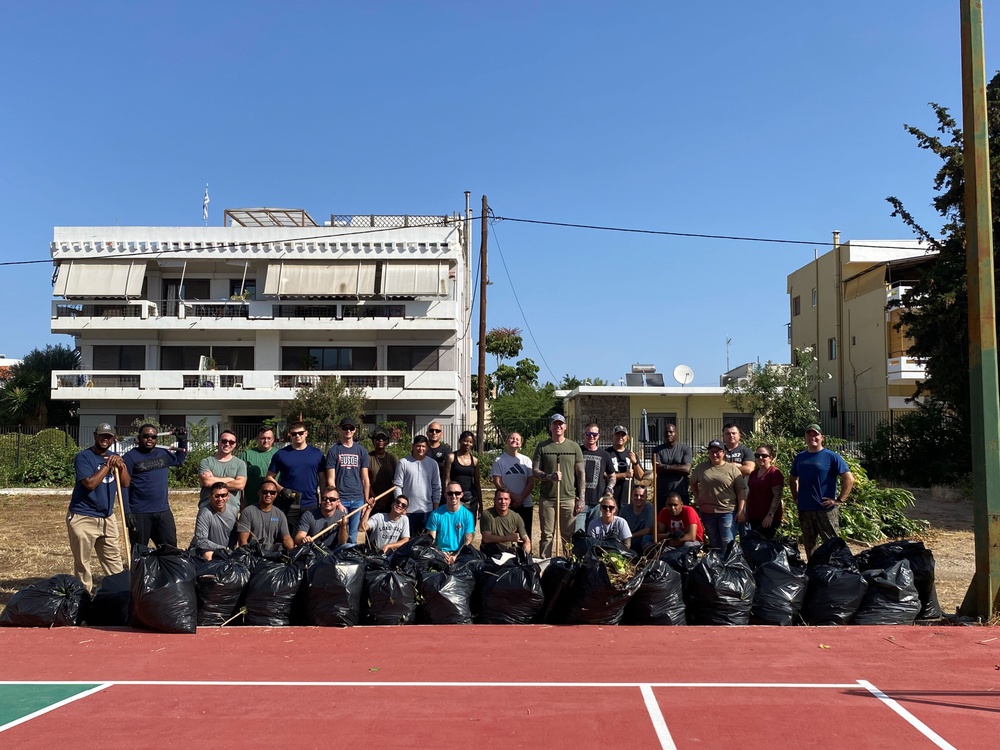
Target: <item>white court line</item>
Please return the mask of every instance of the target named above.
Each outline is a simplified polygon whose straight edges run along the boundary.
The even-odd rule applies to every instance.
[[[654,695],[651,686],[643,683],[640,687],[646,707],[661,745],[664,750],[676,750],[676,746],[673,740],[659,706]]]
[[[558,688],[640,688],[644,686],[659,688],[756,688],[813,689],[858,689],[860,683],[748,683],[728,682],[712,683],[658,682],[507,682],[485,681],[477,682],[461,681],[271,681],[207,680],[106,680],[107,685],[144,686],[181,686],[196,687],[200,686],[283,687],[465,687]],[[0,685],[59,685],[93,684],[99,680],[81,681],[57,680],[47,681],[14,680],[0,680]]]
[[[953,745],[946,741],[898,703],[866,680],[858,680],[857,683],[866,689],[930,740],[938,747],[944,750],[956,750]]]
[[[84,691],[74,695],[0,726],[0,733],[19,725],[44,714],[93,694],[112,686],[112,683],[103,683],[89,690]],[[69,685],[76,684],[81,684],[73,682],[65,683],[17,683],[3,682],[2,684],[65,684]],[[93,684],[92,682],[82,684]]]

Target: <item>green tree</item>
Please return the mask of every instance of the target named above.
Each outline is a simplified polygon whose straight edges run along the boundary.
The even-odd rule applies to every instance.
[[[736,410],[754,415],[759,421],[759,429],[767,433],[780,436],[800,436],[804,426],[817,420],[818,410],[814,397],[819,379],[829,379],[829,374],[820,371],[816,357],[811,347],[796,349],[794,365],[781,365],[770,362],[753,365],[745,382],[732,381],[726,387],[727,398]]]
[[[287,422],[300,419],[308,425],[310,430],[310,440],[319,443],[330,443],[339,437],[339,423],[342,418],[348,417],[359,420],[364,413],[366,401],[366,389],[350,386],[342,378],[322,376],[317,385],[306,385],[301,387],[293,399],[280,405]]]
[[[963,132],[947,108],[931,102],[937,122],[937,135],[906,124],[905,129],[916,138],[918,147],[936,155],[942,161],[934,179],[935,198],[932,205],[944,221],[938,238],[919,224],[898,198],[891,196],[886,199],[893,207],[893,215],[898,217],[937,254],[918,274],[917,281],[903,299],[899,325],[912,341],[907,354],[922,360],[927,378],[917,385],[916,396],[921,397],[934,409],[951,413],[958,419],[957,432],[963,436],[962,444],[950,446],[949,452],[968,472],[970,451],[968,423],[970,413],[969,372],[968,306],[965,235]],[[996,211],[1000,203],[1000,76],[998,72],[987,85],[987,110],[993,216],[994,265],[1000,269],[1000,211]]]
[[[525,383],[532,386],[537,384],[537,377],[540,369],[529,357],[517,361],[514,366],[500,364],[492,376],[497,388],[498,395],[511,393],[518,383]]]
[[[581,386],[607,386],[611,383],[601,378],[579,378],[566,373],[557,386],[558,389],[572,390]]]
[[[78,369],[80,361],[78,350],[61,345],[48,345],[43,349],[34,349],[25,356],[22,362],[12,367],[10,377],[0,394],[0,411],[5,420],[13,424],[40,427],[52,424],[76,424],[75,410],[79,404],[75,402],[51,399],[51,371],[56,370],[69,370]]]
[[[532,384],[519,380],[510,392],[496,398],[491,405],[491,422],[504,436],[513,431],[518,431],[526,435],[534,434],[547,416],[555,411],[557,403],[554,393],[555,389],[552,384],[547,384],[539,388]]]
[[[498,367],[506,360],[513,360],[523,350],[523,340],[520,329],[512,327],[496,327],[487,332],[486,339],[486,349],[488,353],[496,357]]]

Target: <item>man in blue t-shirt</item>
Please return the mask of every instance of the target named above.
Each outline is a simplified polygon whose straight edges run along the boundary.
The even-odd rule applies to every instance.
[[[824,438],[821,427],[814,423],[805,428],[806,450],[796,455],[792,463],[789,482],[790,493],[798,508],[803,545],[808,559],[817,545],[839,535],[839,507],[848,497],[855,483],[855,479],[846,462],[839,454],[823,447]],[[837,478],[841,479],[839,494],[837,490]]]
[[[116,471],[124,488],[130,484],[130,475],[121,457],[109,450],[116,439],[115,432],[109,423],[102,423],[94,431],[94,445],[76,455],[74,465],[76,478],[66,521],[70,545],[74,560],[74,574],[89,591],[93,584],[90,564],[91,556],[95,551],[105,576],[123,571],[123,564],[119,547],[119,530],[114,508],[117,492],[115,481]]]
[[[146,423],[139,428],[136,447],[125,453],[123,460],[131,478],[129,492],[125,502],[126,520],[130,528],[130,537],[133,545],[146,546],[151,539],[155,545],[165,544],[176,547],[177,541],[175,520],[168,502],[168,475],[170,467],[181,465],[187,459],[187,431],[183,428],[174,429],[174,435],[177,440],[177,448],[165,449],[157,446],[158,428],[154,425]]]
[[[321,450],[308,444],[308,429],[302,421],[291,422],[288,428],[289,444],[277,451],[272,458],[266,477],[278,484],[279,494],[273,505],[285,514],[290,528],[297,528],[301,513],[318,507],[318,488],[320,472],[325,469],[325,456]]]
[[[445,503],[439,506],[428,516],[426,530],[431,536],[437,548],[443,551],[449,564],[455,562],[459,550],[464,546],[471,543],[475,532],[475,520],[471,512],[460,503],[464,493],[460,484],[453,482],[448,484],[445,493]]]
[[[348,417],[341,420],[339,426],[341,437],[340,441],[329,449],[326,458],[326,485],[337,488],[341,505],[348,513],[363,506],[370,495],[369,464],[369,455],[366,449],[354,440],[356,433],[356,420]],[[348,519],[350,544],[355,544],[360,521],[360,514],[355,514]]]

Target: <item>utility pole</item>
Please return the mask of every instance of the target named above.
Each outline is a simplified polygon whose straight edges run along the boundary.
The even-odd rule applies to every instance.
[[[963,157],[965,176],[965,206],[970,363],[970,396],[976,573],[960,609],[961,614],[989,618],[997,609],[997,595],[1000,584],[1000,388],[998,374],[993,249],[982,0],[960,0],[963,101]]]
[[[482,195],[481,222],[480,277],[479,342],[477,424],[477,450],[481,454],[484,449],[486,393],[486,334],[487,330],[486,307],[487,280],[488,206],[487,195]]]

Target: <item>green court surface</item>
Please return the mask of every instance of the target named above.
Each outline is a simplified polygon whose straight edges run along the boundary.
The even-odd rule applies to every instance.
[[[16,684],[0,685],[0,728],[8,724],[38,711],[44,710],[80,694],[98,687],[99,683],[92,684],[48,684],[44,685]]]

